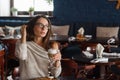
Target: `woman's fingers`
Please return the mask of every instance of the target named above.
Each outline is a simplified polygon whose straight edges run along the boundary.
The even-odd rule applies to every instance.
[[[27,25],[23,25],[21,28],[21,32],[22,36],[26,36],[26,29]]]
[[[26,41],[26,35],[27,35],[26,31],[26,27],[28,26],[24,25],[21,27],[21,43],[25,43]]]
[[[56,55],[52,58],[56,61],[61,60],[61,55],[62,54],[59,53],[55,54]]]

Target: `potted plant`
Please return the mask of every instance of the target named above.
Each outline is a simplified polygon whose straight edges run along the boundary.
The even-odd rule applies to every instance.
[[[17,16],[18,11],[17,8],[12,7],[11,10],[13,16]]]
[[[53,0],[46,0],[47,2],[47,3],[51,4]]]
[[[29,15],[32,16],[34,15],[34,7],[30,7],[29,10]]]

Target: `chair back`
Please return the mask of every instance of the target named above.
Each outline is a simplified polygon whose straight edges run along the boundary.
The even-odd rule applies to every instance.
[[[15,47],[16,41],[19,39],[4,39],[2,40],[1,40],[3,44],[7,46],[8,48],[8,53],[7,58],[10,59],[16,59],[15,52]]]
[[[69,76],[75,76],[76,77],[78,73],[78,65],[74,60],[68,59],[62,59],[61,62],[62,67],[62,71],[61,76],[65,77],[66,75],[66,77]]]
[[[4,58],[5,52],[3,48],[1,51],[0,49],[0,71],[1,79],[0,80],[4,80],[4,61],[5,59]]]
[[[15,39],[9,38],[11,39],[1,39],[1,42],[7,47],[7,51],[5,48],[5,54],[6,52],[5,59],[5,65],[6,77],[7,79],[7,75],[10,75],[12,70],[13,70],[13,68],[17,66],[18,64],[19,66],[19,62],[16,56],[15,55],[15,49],[16,41],[19,39]]]

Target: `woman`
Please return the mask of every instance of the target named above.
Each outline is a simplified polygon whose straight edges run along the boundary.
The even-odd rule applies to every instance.
[[[21,29],[21,33],[22,37],[21,38],[16,44],[16,50],[15,48],[16,55],[20,60],[20,80],[32,80],[37,78],[41,78],[48,77],[49,73],[49,68],[48,68],[50,64],[50,60],[49,59],[47,50],[48,48],[49,38],[51,34],[51,25],[49,19],[44,16],[36,16],[36,17],[29,21],[27,25],[23,25]],[[51,70],[51,74],[54,75],[55,78],[59,76],[61,72],[61,63],[60,65],[61,55],[59,51],[58,53],[53,56],[54,61],[56,61],[56,62],[52,67],[50,70]]]

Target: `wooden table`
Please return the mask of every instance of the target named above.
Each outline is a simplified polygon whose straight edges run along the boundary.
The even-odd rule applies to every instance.
[[[80,41],[76,40],[69,42],[68,39],[69,37],[62,36],[58,36],[53,39],[60,42],[68,42],[66,43],[70,44],[74,46],[74,44],[77,45],[79,45],[81,49],[83,46],[84,45],[87,43],[91,44],[100,43],[104,45],[106,45],[107,44],[108,46],[107,41],[107,40],[111,38],[97,38],[88,40]],[[105,75],[105,69],[106,65],[107,67],[114,64],[118,63],[117,59],[119,58],[115,58],[114,60],[108,59],[110,60],[106,63],[101,62],[103,63],[99,62],[100,63],[94,63],[95,65],[100,66],[100,78],[103,79],[104,79]],[[114,45],[119,45],[120,43],[120,42],[117,38],[115,42],[116,43],[111,44]],[[107,48],[105,50],[109,52],[109,50],[110,52],[109,47],[105,46]],[[89,62],[87,63],[84,64],[94,64]],[[94,48],[93,49],[95,52]],[[77,62],[79,62],[78,60]],[[80,63],[81,63],[81,62],[80,61]],[[82,61],[82,63],[83,63],[83,62]]]
[[[100,67],[100,80],[105,80],[106,78],[105,79],[106,71],[106,66],[108,69],[111,65],[115,65],[120,63],[120,57],[116,57],[112,58],[114,57],[110,58],[108,56],[108,62],[97,62],[93,63],[89,62],[83,62],[81,63],[89,64],[93,64]],[[82,61],[75,60],[74,58],[74,60],[80,64],[81,62]]]
[[[111,66],[111,65],[115,65],[117,61],[110,61],[106,62],[102,62],[94,63],[92,64],[96,64],[95,65],[100,67],[100,79],[105,79],[106,72],[106,68],[105,70],[106,66],[107,68]]]

